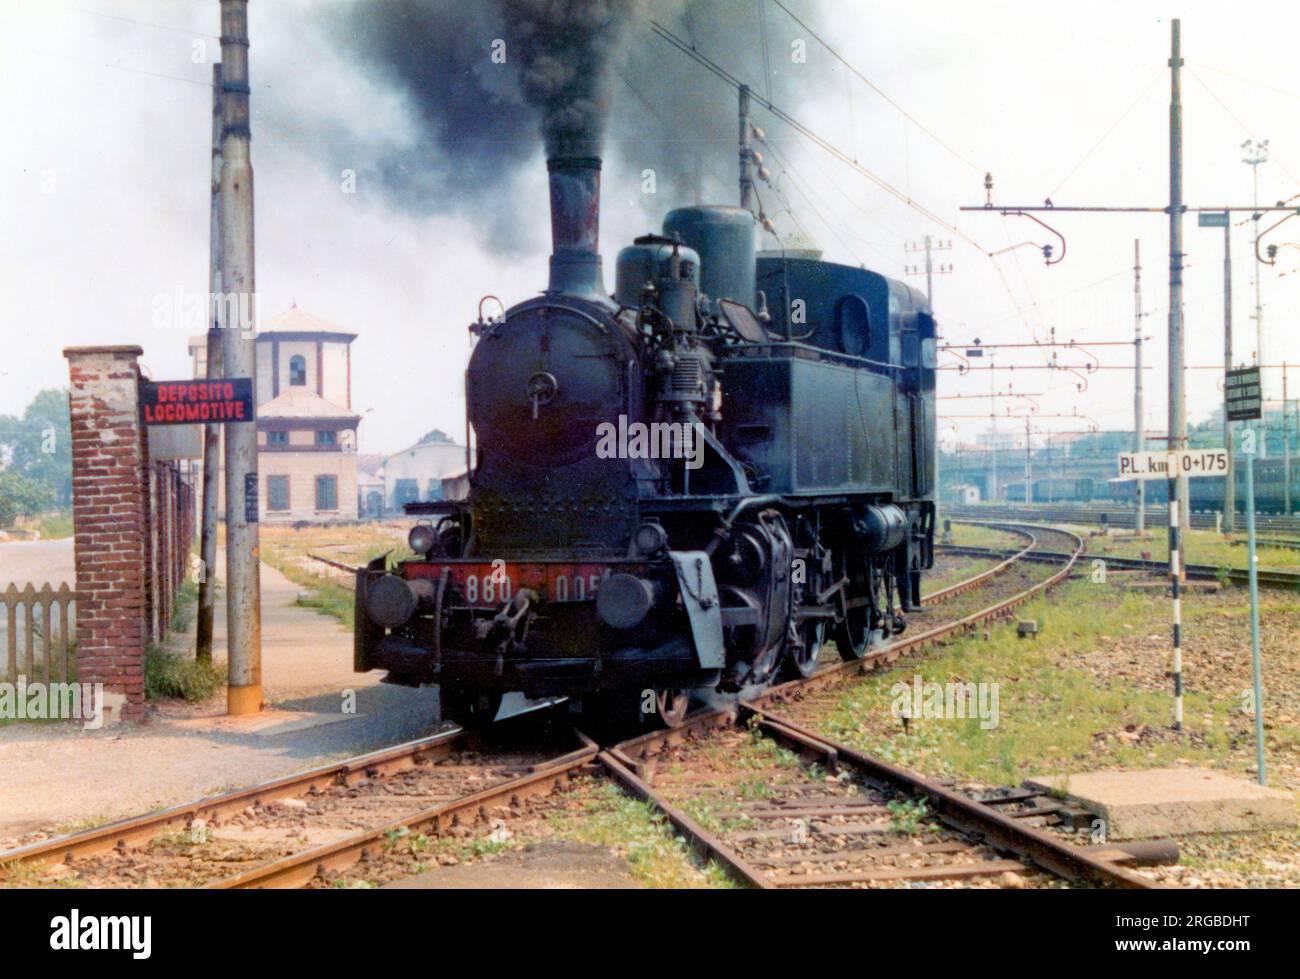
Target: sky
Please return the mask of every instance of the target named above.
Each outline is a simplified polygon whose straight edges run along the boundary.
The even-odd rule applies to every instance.
[[[1168,203],[1169,17],[1182,18],[1185,200],[1189,206],[1251,205],[1253,169],[1241,162],[1243,139],[1270,140],[1268,161],[1258,167],[1260,201],[1270,203],[1300,194],[1300,85],[1291,66],[1300,8],[1279,2],[970,3],[935,0],[923,5],[865,0],[784,0],[853,70],[808,35],[806,64],[793,61],[785,41],[804,34],[772,0],[754,0],[753,42],[729,54],[728,69],[860,164],[868,177],[758,110],[774,185],[758,187],[780,235],[811,239],[827,259],[871,268],[923,287],[910,246],[928,236],[953,246],[935,258],[953,271],[935,277],[933,301],[945,341],[997,343],[1132,341],[1134,329],[1134,239],[1141,242],[1148,430],[1164,431],[1167,406],[1168,220],[1165,215],[1040,214],[1067,240],[1065,258],[1048,268],[1035,245],[1057,240],[1027,219],[958,210],[985,202],[984,173],[991,172],[998,204],[1164,206]],[[7,342],[0,357],[0,413],[18,413],[42,388],[67,385],[65,345],[135,343],[155,380],[188,377],[187,325],[158,316],[168,296],[206,290],[212,61],[219,58],[217,0],[0,0],[9,27],[0,43],[0,112],[8,138],[0,162],[0,282]],[[410,102],[320,26],[338,5],[328,0],[252,0],[250,18],[258,301],[263,318],[296,304],[353,332],[353,408],[363,414],[361,452],[394,452],[434,427],[464,437],[463,374],[470,348],[467,330],[485,294],[519,302],[545,287],[548,218],[540,137],[534,164],[510,178],[511,220],[480,220],[468,208],[397,199],[368,176],[384,146],[419,137]],[[996,402],[1036,432],[1132,428],[1133,372],[1104,369],[1084,376],[1039,369],[1051,352],[1034,348],[997,352],[994,385],[1032,395]],[[1300,247],[1282,247],[1274,267],[1256,266],[1249,214],[1239,214],[1232,232],[1235,360],[1249,363],[1255,354],[1254,273],[1260,268],[1266,364],[1300,361]],[[1187,364],[1213,366],[1223,361],[1223,234],[1185,217]],[[637,199],[638,150],[613,147],[607,155],[601,246],[610,285],[617,248],[646,231],[653,204]],[[988,399],[941,401],[946,437],[978,442],[987,426]],[[1221,395],[1219,370],[1188,370],[1186,399],[1192,424],[1207,417]],[[989,372],[941,373],[940,395],[987,395]],[[679,75],[702,100],[734,99],[722,82],[686,61]],[[650,77],[637,93],[618,85],[612,113],[638,113],[661,97]],[[628,40],[684,61],[641,21]],[[1130,365],[1132,345],[1092,348],[1106,366]],[[683,33],[676,5],[649,0],[650,13]],[[681,154],[729,152],[722,142],[682,143]],[[1300,219],[1267,240],[1300,243]],[[1084,351],[1064,349],[1061,364],[1085,364]],[[1268,396],[1280,397],[1281,371],[1265,379]],[[344,193],[343,169],[357,170],[355,193]],[[723,203],[735,203],[734,187],[709,188]]]

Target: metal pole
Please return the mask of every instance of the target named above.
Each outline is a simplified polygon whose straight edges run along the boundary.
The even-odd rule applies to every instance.
[[[204,427],[204,442],[200,542],[200,574],[196,620],[196,659],[210,662],[215,604],[215,582],[216,555],[221,441],[221,424],[213,423]],[[210,196],[210,269],[208,290],[209,324],[206,346],[206,378],[213,381],[222,377],[221,334],[217,326],[217,294],[222,291],[220,264],[220,204],[222,113],[221,64],[213,64],[213,105]]]
[[[1223,533],[1232,533],[1235,528],[1235,482],[1234,449],[1232,438],[1232,424],[1228,416],[1226,379],[1227,373],[1232,367],[1233,344],[1232,337],[1231,254],[1231,229],[1225,212],[1224,291],[1224,346],[1225,382],[1224,405],[1224,438],[1227,457],[1223,511]]]
[[[1256,364],[1261,368],[1260,389],[1262,399],[1265,395],[1263,376],[1264,357],[1262,321],[1261,274],[1258,260],[1254,267],[1255,303],[1255,317],[1257,337],[1256,348]],[[1261,154],[1256,154],[1255,161],[1252,165],[1253,183],[1253,194],[1252,203],[1256,209],[1253,216],[1255,235],[1255,255],[1259,255],[1259,223],[1260,213],[1258,209],[1259,192],[1258,187],[1258,165],[1263,162]],[[1266,447],[1262,455],[1266,456],[1267,452]]]
[[[996,418],[995,373],[990,369],[990,389],[991,393],[990,428],[991,471],[990,478],[990,501],[995,501],[997,497],[998,472],[997,463],[997,429]]]
[[[1028,418],[1026,418],[1025,431],[1026,438],[1025,455],[1025,503],[1028,508],[1032,503],[1032,484],[1031,461],[1031,440],[1030,423]]]
[[[1133,452],[1141,452],[1145,451],[1144,424],[1145,415],[1143,395],[1142,320],[1140,246],[1140,240],[1135,239],[1134,244],[1135,264],[1134,268],[1135,304],[1135,422]],[[1136,480],[1136,505],[1135,532],[1138,536],[1144,533],[1145,522],[1145,480]]]
[[[251,377],[256,393],[253,173],[250,154],[248,0],[221,0],[221,39],[224,103],[220,200],[222,295],[219,307],[225,320],[222,331],[223,367],[227,377]],[[226,579],[228,630],[228,710],[230,714],[255,713],[262,708],[258,506],[257,435],[255,422],[228,425],[225,435],[226,545]]]
[[[1168,438],[1170,451],[1185,448],[1185,413],[1183,383],[1184,350],[1182,328],[1182,134],[1180,79],[1180,19],[1173,19],[1171,25],[1170,182],[1170,257]],[[1176,466],[1170,465],[1168,484],[1169,508],[1169,564],[1172,592],[1172,627],[1174,694],[1174,728],[1181,732],[1183,715],[1182,695],[1180,533],[1180,483],[1184,482]]]
[[[1184,380],[1183,283],[1183,209],[1181,69],[1181,21],[1175,18],[1171,24],[1170,176],[1170,292],[1169,315],[1169,449],[1184,450],[1187,444],[1186,412]],[[1178,472],[1171,489],[1178,501],[1180,522],[1184,526],[1188,523],[1187,478]],[[1182,548],[1181,535],[1176,544]]]
[[[1246,452],[1246,503],[1248,542],[1249,595],[1250,601],[1252,668],[1258,783],[1262,785],[1266,784],[1266,776],[1264,752],[1264,732],[1259,623],[1254,485],[1253,478],[1253,452]]]
[[[1290,432],[1290,405],[1288,395],[1288,364],[1284,361],[1281,366],[1282,382],[1281,425],[1283,450],[1284,515],[1291,516],[1292,512],[1292,482]]]
[[[752,132],[750,117],[750,88],[742,84],[739,89],[739,163],[740,207],[750,210],[753,190],[751,136]]]

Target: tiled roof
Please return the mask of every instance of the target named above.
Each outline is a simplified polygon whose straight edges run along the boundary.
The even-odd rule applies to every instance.
[[[259,406],[257,414],[259,419],[275,418],[282,419],[334,419],[358,421],[360,416],[323,398],[303,386],[290,386],[275,398]]]
[[[342,337],[355,338],[356,334],[320,318],[296,306],[259,322],[258,329],[258,336],[274,333],[317,333],[332,334]]]

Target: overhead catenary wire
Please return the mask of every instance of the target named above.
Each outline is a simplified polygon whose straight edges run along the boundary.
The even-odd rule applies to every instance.
[[[200,87],[210,92],[212,87],[211,79],[198,80],[111,62],[105,62],[92,58],[34,48],[20,47],[7,40],[0,43],[24,53],[74,61],[82,63],[161,79],[170,80]]]
[[[964,231],[853,159],[847,154],[767,99],[751,91],[751,98],[776,118],[875,184],[887,193],[941,227],[949,231],[986,255],[991,255],[990,250]],[[743,83],[729,72],[657,21],[651,20],[651,27],[656,34],[738,91]]]
[[[117,14],[81,7],[74,4],[64,2],[59,5],[68,10],[82,14],[175,33],[195,38],[220,40],[220,35],[149,21],[141,20]],[[42,6],[49,0],[41,0]]]
[[[1049,199],[1057,194],[1063,187],[1134,110],[1163,76],[1163,72],[1158,72],[1139,94],[1101,136],[1083,155],[1065,176],[1047,195]]]
[[[837,52],[830,44],[794,13],[780,0],[771,0],[836,60],[926,135],[959,161],[977,172],[984,172],[985,168],[976,164],[945,141],[894,100],[855,66]]]
[[[1189,67],[1188,72],[1205,90],[1216,104],[1252,139],[1257,139],[1257,134],[1255,130],[1244,122],[1210,86],[1203,80],[1195,70]],[[1300,185],[1300,180],[1293,174],[1273,152],[1270,156],[1272,162],[1276,164],[1288,178]]]

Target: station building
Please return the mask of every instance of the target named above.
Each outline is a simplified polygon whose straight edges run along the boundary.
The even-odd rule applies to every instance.
[[[383,483],[383,511],[385,515],[401,514],[405,503],[434,501],[449,498],[463,497],[464,493],[444,487],[444,478],[464,476],[466,469],[466,448],[436,428],[418,442],[386,457],[379,473]]]
[[[257,375],[256,396],[259,457],[259,519],[265,523],[328,522],[358,520],[357,433],[360,418],[351,405],[351,345],[357,336],[295,306],[259,324],[256,340]],[[195,377],[206,377],[206,337],[190,337],[189,347]],[[224,477],[220,507],[224,513]]]

